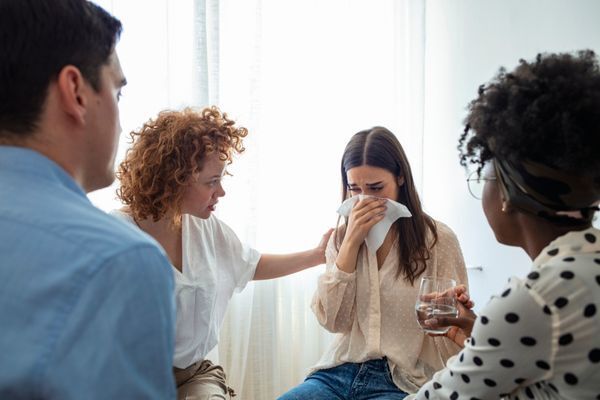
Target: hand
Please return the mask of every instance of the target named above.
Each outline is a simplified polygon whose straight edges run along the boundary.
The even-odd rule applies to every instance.
[[[465,285],[464,284],[460,284],[453,288],[454,289],[454,293],[458,301],[469,310],[473,308],[474,307],[474,303],[470,298],[470,296]]]
[[[461,284],[454,287],[450,288],[443,292],[432,292],[427,294],[421,295],[421,300],[432,300],[437,298],[450,297],[454,297],[465,307],[470,310],[474,307],[474,302],[470,298],[469,294],[465,285]]]
[[[471,336],[472,329],[477,316],[471,309],[474,305],[468,294],[464,285],[460,285],[450,290],[453,290],[458,300],[457,307],[458,311],[458,315],[456,318],[452,317],[437,317],[424,321],[424,324],[434,329],[440,327],[445,327],[450,326],[450,329],[444,334],[439,335],[431,334],[431,336],[445,336],[452,340],[461,347],[464,347],[464,341]]]
[[[317,265],[324,264],[326,261],[325,257],[325,253],[330,237],[335,229],[330,228],[322,237],[322,238],[315,250],[318,255],[319,259],[319,261]]]
[[[373,226],[384,218],[387,207],[386,206],[387,199],[372,197],[367,197],[356,202],[353,207],[348,220],[348,224],[345,235],[345,240],[356,246],[360,246],[364,241],[368,233]]]

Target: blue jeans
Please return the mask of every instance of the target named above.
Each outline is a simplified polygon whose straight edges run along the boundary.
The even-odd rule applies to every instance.
[[[278,400],[368,400],[372,399],[389,400],[401,400],[408,394],[397,388],[393,382],[386,358],[359,363],[346,363],[330,369],[319,370],[308,376],[303,383],[282,395]]]

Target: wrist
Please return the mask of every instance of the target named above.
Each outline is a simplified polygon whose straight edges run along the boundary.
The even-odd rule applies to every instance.
[[[317,247],[312,250],[310,255],[311,265],[311,266],[315,266],[319,265],[324,264],[326,263],[325,250],[324,248]]]
[[[348,236],[343,239],[342,247],[345,243],[348,247],[358,249],[363,242],[364,242],[364,238],[359,238],[352,236]]]

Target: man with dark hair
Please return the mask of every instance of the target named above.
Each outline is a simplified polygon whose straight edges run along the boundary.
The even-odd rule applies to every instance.
[[[110,185],[114,179],[114,162],[120,131],[118,101],[125,79],[114,48],[121,31],[121,23],[98,6],[84,0],[0,0],[0,398],[93,399],[175,398],[175,390],[172,370],[174,330],[173,278],[169,262],[154,241],[133,228],[93,207],[85,193]]]

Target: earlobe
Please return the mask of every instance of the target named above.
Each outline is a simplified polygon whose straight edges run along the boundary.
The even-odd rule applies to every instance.
[[[403,185],[405,182],[404,176],[399,176],[397,179],[398,185],[399,187],[403,186]]]
[[[59,73],[57,80],[57,85],[60,96],[61,105],[64,112],[78,123],[83,124],[85,121],[85,116],[87,107],[86,88],[86,83],[79,69],[71,65],[67,65]]]

